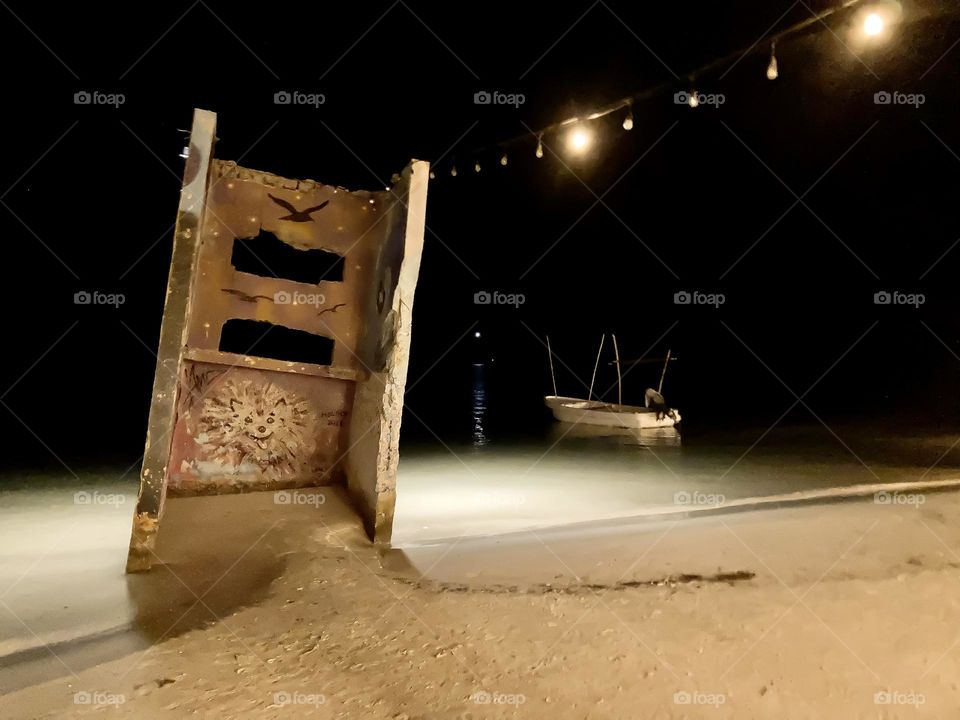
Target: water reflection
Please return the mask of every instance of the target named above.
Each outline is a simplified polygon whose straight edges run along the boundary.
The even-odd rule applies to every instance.
[[[487,411],[487,400],[485,366],[481,363],[475,363],[473,367],[474,373],[472,410],[472,439],[474,447],[481,447],[487,445],[490,441],[485,431],[485,419]]]

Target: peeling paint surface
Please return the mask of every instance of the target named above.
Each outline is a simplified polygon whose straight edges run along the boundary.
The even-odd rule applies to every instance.
[[[173,495],[210,494],[257,489],[273,489],[326,484],[342,477],[342,458],[347,449],[345,425],[349,417],[354,385],[348,381],[195,363],[187,361],[175,432],[167,490]]]
[[[412,161],[393,190],[354,192],[308,180],[291,180],[213,158],[216,115],[197,109],[174,243],[138,504],[131,538],[128,571],[149,570],[166,496],[226,493],[319,485],[345,481],[372,537],[388,542],[393,514],[399,435],[410,338],[410,316],[423,239],[428,163]],[[234,348],[223,332],[228,323],[246,333],[253,328],[260,337]],[[252,243],[269,248],[278,270],[254,252]],[[330,264],[323,272],[308,260]]]

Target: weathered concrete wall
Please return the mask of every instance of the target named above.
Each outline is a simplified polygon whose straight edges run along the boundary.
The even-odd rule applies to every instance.
[[[380,537],[390,538],[399,428],[409,346],[409,318],[422,248],[428,164],[413,162],[394,191],[354,192],[308,180],[290,180],[211,158],[216,115],[197,110],[184,184],[166,303],[141,486],[128,560],[128,571],[148,570],[166,494],[210,494],[324,484],[348,477],[360,510]],[[319,348],[324,359],[290,359],[286,350],[267,351],[259,339],[227,352],[222,342],[225,325],[239,322],[246,328],[282,335],[298,355],[307,346]],[[267,263],[241,272],[238,248],[249,256],[263,241],[287,260],[284,272],[275,272]],[[327,277],[306,260],[331,260],[343,276]],[[360,418],[353,418],[355,396],[360,398]],[[312,268],[307,282],[296,270]]]
[[[173,249],[161,330],[137,505],[134,516],[127,566],[129,573],[148,569],[152,564],[158,522],[162,513],[166,492],[166,480],[178,392],[178,380],[186,336],[190,305],[189,288],[192,280],[205,201],[210,160],[213,154],[216,128],[216,114],[199,109],[194,112],[188,157],[186,163],[173,244]]]
[[[413,303],[423,245],[429,163],[416,161],[406,168],[399,183],[395,186],[385,222],[388,226],[386,236],[378,249],[373,283],[366,287],[370,293],[359,350],[368,375],[357,382],[349,434],[350,450],[347,457],[348,488],[363,518],[368,533],[376,542],[387,543],[391,538],[395,501],[400,429],[411,339]]]
[[[357,353],[378,247],[383,243],[388,223],[383,220],[388,193],[345,190],[309,181],[289,180],[224,161],[212,160],[208,198],[192,291],[193,302],[181,380],[182,392],[168,477],[169,491],[177,495],[204,494],[325,484],[342,479],[348,424],[353,402],[353,383],[367,372]],[[343,258],[343,278],[306,283],[277,277],[265,261],[260,275],[239,271],[231,262],[235,241],[259,236],[264,230],[298,251],[323,250]],[[239,354],[219,350],[222,327],[230,319],[251,320],[299,330],[334,340],[331,365],[320,365],[263,357],[262,347],[253,346]],[[318,210],[292,221],[290,208]],[[272,330],[265,324],[264,337]]]
[[[372,257],[384,236],[383,212],[389,195],[385,192],[349,191],[311,181],[291,180],[237,166],[233,162],[212,161],[209,194],[193,295],[197,298],[190,319],[188,345],[193,348],[217,351],[223,322],[229,318],[265,321],[335,339],[332,367],[355,371],[360,368],[354,356],[369,285],[372,281]],[[271,269],[264,263],[262,276],[238,271],[230,263],[234,240],[254,238],[263,231],[271,233],[279,240],[300,251],[323,250],[344,257],[343,281],[322,280],[313,284],[271,277]],[[275,198],[301,209],[324,205],[309,215],[309,220],[294,221],[282,219],[290,214]],[[278,293],[310,299],[322,295],[324,302],[275,303]]]

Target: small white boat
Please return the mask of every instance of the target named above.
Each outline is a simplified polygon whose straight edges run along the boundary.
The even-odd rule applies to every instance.
[[[656,399],[653,407],[634,406],[588,399],[560,396],[556,394],[556,383],[553,374],[552,351],[547,337],[547,342],[551,374],[554,386],[554,395],[545,396],[544,401],[557,421],[573,424],[635,429],[639,430],[650,429],[674,428],[682,421],[678,410],[666,406],[660,391],[647,390],[648,404],[651,398]],[[618,371],[618,397],[620,393],[620,360],[614,335],[613,340],[617,358],[616,363]],[[661,390],[671,356],[668,350],[660,380]],[[603,346],[602,339],[597,358],[598,365]],[[593,378],[589,393],[593,395]],[[594,380],[597,368],[595,364]]]
[[[638,429],[657,428],[674,428],[681,420],[681,416],[675,409],[671,410],[673,417],[668,414],[660,413],[650,408],[617,404],[559,396],[545,396],[545,403],[552,412],[556,420],[569,423],[618,427]]]

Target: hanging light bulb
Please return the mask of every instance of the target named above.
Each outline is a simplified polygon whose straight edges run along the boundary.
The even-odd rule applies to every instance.
[[[634,121],[632,112],[632,108],[629,104],[627,107],[627,113],[623,121],[622,126],[624,130],[629,131],[633,129],[634,125]]]
[[[431,179],[435,179],[435,173],[432,169],[429,174],[429,178]]]
[[[898,23],[902,19],[903,3],[899,0],[872,0],[866,3],[851,26],[849,34],[849,42],[855,50],[872,46],[887,40]]]
[[[481,170],[481,166],[479,162],[480,161],[476,161],[474,169],[475,169],[475,172],[479,173]]]
[[[775,53],[775,41],[771,45],[771,52],[770,61],[766,73],[767,78],[772,81],[777,79],[779,75],[777,59]]]
[[[455,165],[453,165],[450,172],[451,176],[456,177],[457,175],[457,169]]]
[[[566,142],[568,150],[572,153],[577,154],[582,154],[588,149],[592,142],[592,134],[586,126],[579,125],[572,128],[566,136]]]
[[[500,162],[501,166],[506,166],[508,163],[508,158],[506,153],[503,153],[502,157],[500,158]]]
[[[698,92],[694,89],[689,92],[688,97],[688,103],[689,107],[694,108],[698,107],[700,103],[699,98]]]
[[[864,20],[864,33],[868,36],[877,36],[884,30],[884,22],[882,17],[878,13],[874,12],[867,15]]]
[[[542,132],[538,136],[538,140],[537,147],[534,155],[538,158],[542,158],[544,153],[543,154],[542,137]]]

